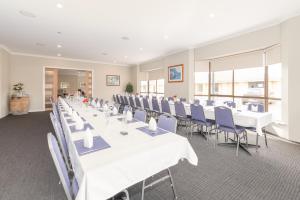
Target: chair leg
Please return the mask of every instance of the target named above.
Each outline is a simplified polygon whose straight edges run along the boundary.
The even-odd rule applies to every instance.
[[[256,153],[258,150],[258,141],[259,135],[257,131],[256,134],[257,132],[256,139]]]
[[[177,199],[177,196],[174,183],[173,178],[171,174],[171,172],[169,168],[168,169],[168,173],[170,177],[171,186],[173,191],[174,197],[174,199]]]
[[[236,156],[238,156],[238,153],[240,140],[239,136],[237,134],[237,143]]]
[[[267,134],[266,131],[262,131],[264,132],[265,142],[266,147],[268,148],[267,138]]]
[[[141,200],[144,200],[144,196],[145,184],[145,180],[143,180],[142,187],[142,193]]]

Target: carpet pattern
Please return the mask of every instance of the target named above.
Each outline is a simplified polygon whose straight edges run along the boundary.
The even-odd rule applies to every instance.
[[[214,149],[212,143],[206,141],[199,135],[194,135],[190,141],[199,159],[199,162],[197,167],[191,165],[185,161],[171,168],[174,179],[177,192],[179,199],[188,200],[238,200],[242,199],[257,200],[279,200],[283,199],[294,200],[300,199],[300,145],[291,144],[274,138],[269,138],[269,149],[264,146],[263,136],[260,140],[261,147],[256,154],[255,149],[251,150],[252,157],[240,150],[239,158],[235,156],[235,148],[218,146]],[[53,131],[48,112],[39,112],[21,116],[9,116],[0,120],[0,200],[66,200],[62,185],[59,184],[59,178],[49,152],[46,135],[49,131]],[[173,195],[168,181],[167,181],[145,191],[145,200],[161,200],[172,199]],[[140,183],[129,188],[130,195],[131,199],[135,200],[140,199],[141,184]],[[255,137],[250,135],[250,142],[255,143]],[[162,175],[167,172],[161,172]]]

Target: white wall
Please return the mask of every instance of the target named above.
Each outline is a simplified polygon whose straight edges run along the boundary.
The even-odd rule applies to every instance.
[[[65,68],[80,69],[93,70],[93,95],[107,100],[111,100],[113,94],[120,93],[124,93],[125,87],[126,84],[131,81],[131,68],[124,66],[119,66],[104,64],[99,64],[83,62],[60,59],[38,57],[19,55],[11,55],[11,79],[10,83],[11,85],[17,82],[24,82],[25,90],[30,96],[30,111],[39,111],[43,110],[44,103],[43,96],[43,67],[54,67]],[[106,75],[120,75],[121,82],[120,86],[106,86]]]
[[[300,116],[300,102],[299,104],[300,96],[299,89],[300,81],[299,77],[300,73],[300,16],[293,18],[288,20],[281,25],[281,51],[284,74],[288,74],[288,79],[284,83],[284,95],[288,95],[288,97],[284,99],[284,109],[288,111],[286,114],[288,115],[288,139],[299,142],[300,140],[299,122]]]
[[[7,115],[9,111],[8,102],[8,100],[10,92],[10,78],[9,57],[10,56],[8,52],[4,49],[0,47],[0,118],[1,118]]]

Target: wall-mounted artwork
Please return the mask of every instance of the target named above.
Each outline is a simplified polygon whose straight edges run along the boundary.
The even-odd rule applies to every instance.
[[[172,83],[173,82],[183,82],[184,80],[184,65],[182,64],[179,65],[171,66],[168,67],[168,82]]]
[[[120,86],[120,76],[118,75],[106,75],[106,85],[109,86]]]

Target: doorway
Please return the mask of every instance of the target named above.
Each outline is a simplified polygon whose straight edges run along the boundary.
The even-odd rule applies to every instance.
[[[51,102],[56,101],[58,97],[75,96],[78,92],[79,89],[83,95],[87,97],[92,97],[92,71],[88,70],[65,69],[46,67],[45,69],[44,98],[44,102],[45,110],[51,110],[52,106]]]

